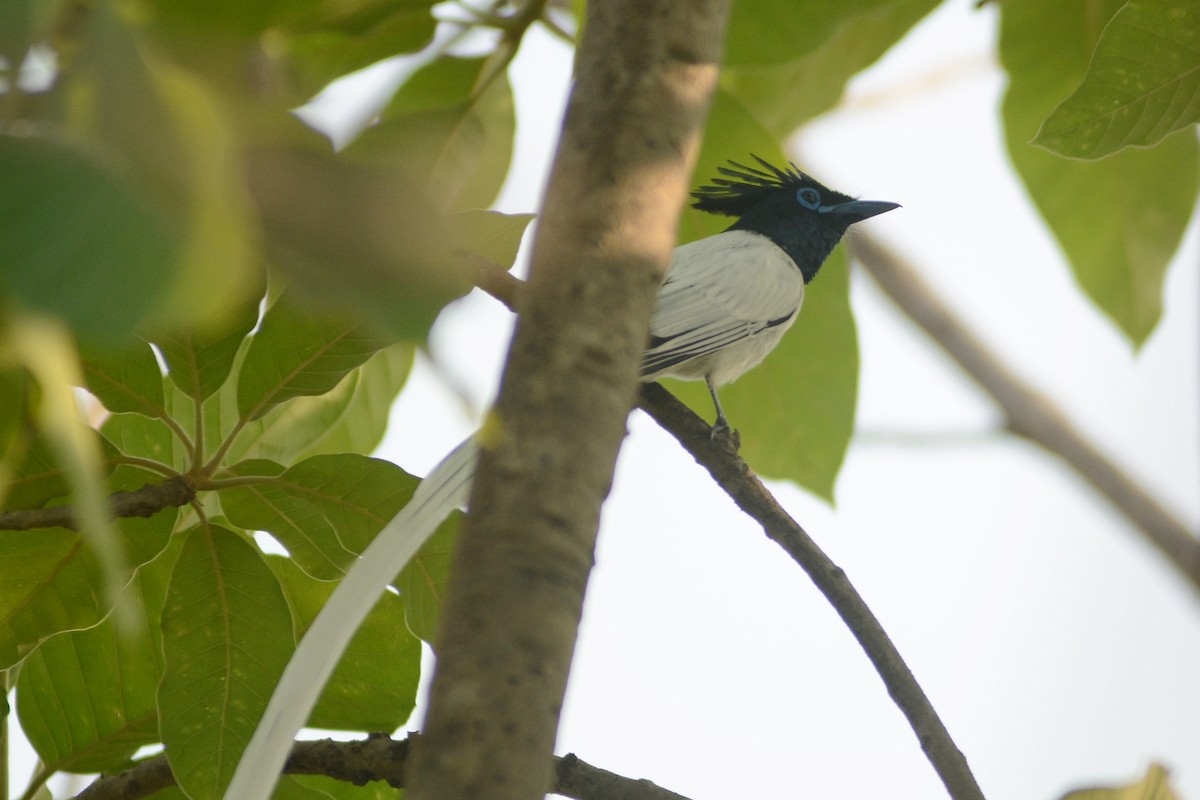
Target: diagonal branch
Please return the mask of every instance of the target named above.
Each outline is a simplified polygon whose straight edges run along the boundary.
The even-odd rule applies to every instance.
[[[184,476],[177,476],[161,482],[148,484],[136,490],[116,492],[108,497],[111,516],[115,518],[130,517],[149,517],[167,508],[183,506],[192,501],[196,493],[195,489]],[[0,530],[26,530],[51,527],[60,527],[75,530],[77,525],[71,506],[56,506],[47,508],[25,509],[0,512]]]
[[[999,406],[1005,416],[1008,429],[1058,456],[1093,486],[1152,543],[1195,588],[1200,590],[1200,540],[1131,477],[1088,440],[1052,401],[1019,378],[929,289],[909,263],[868,235],[856,237],[852,243],[854,254],[887,295],[968,373]]]
[[[770,538],[779,544],[806,573],[838,613],[867,654],[897,705],[907,718],[927,756],[954,800],[982,800],[983,795],[964,757],[889,637],[843,571],[831,561],[798,523],[787,514],[735,450],[729,439],[713,444],[710,427],[658,383],[644,384],[638,405],[674,436],[744,512],[758,522]],[[479,258],[475,263],[481,287],[513,310],[523,283],[497,265]]]
[[[420,737],[415,733],[400,741],[378,733],[364,740],[348,741],[321,740],[296,742],[285,766],[285,773],[293,775],[318,775],[361,786],[373,781],[383,781],[395,788],[404,788],[408,782],[407,771],[411,742]],[[587,764],[572,754],[553,758],[553,778],[549,792],[576,800],[689,800],[685,797],[659,787],[649,781],[627,778]],[[141,800],[177,784],[164,755],[158,755],[118,774],[99,778],[77,795],[75,800]]]

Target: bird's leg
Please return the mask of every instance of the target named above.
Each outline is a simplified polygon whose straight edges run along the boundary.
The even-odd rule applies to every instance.
[[[712,428],[710,439],[715,442],[718,437],[724,434],[731,432],[731,429],[719,400],[716,388],[710,377],[706,377],[706,384],[713,400],[717,416]]]

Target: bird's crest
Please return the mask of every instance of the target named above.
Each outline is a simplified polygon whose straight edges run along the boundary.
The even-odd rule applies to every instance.
[[[794,163],[789,162],[787,169],[780,169],[758,156],[750,154],[763,168],[749,167],[730,160],[729,165],[718,167],[718,171],[723,177],[715,177],[709,185],[702,186],[692,192],[693,207],[706,212],[731,216],[740,216],[767,196],[783,190],[794,190],[808,186],[815,188],[824,193],[828,191],[825,187],[798,169]]]

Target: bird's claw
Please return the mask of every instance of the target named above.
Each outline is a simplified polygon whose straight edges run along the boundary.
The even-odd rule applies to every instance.
[[[718,440],[728,438],[735,452],[740,449],[740,434],[736,431],[732,429],[724,418],[718,418],[711,429],[710,438],[710,443],[715,446],[718,444]]]

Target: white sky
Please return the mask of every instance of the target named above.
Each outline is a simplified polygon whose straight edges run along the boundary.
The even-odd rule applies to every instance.
[[[836,510],[790,485],[773,486],[781,501],[844,569],[870,603],[941,714],[990,800],[1048,800],[1075,786],[1135,779],[1154,758],[1169,766],[1182,797],[1200,798],[1200,602],[1133,530],[1070,471],[1032,446],[996,433],[996,410],[859,274],[852,288],[862,353],[859,430],[837,487]],[[637,413],[607,506],[557,750],[630,777],[644,778],[697,800],[799,797],[941,797],[945,792],[864,655],[801,571],[746,518],[668,436]],[[854,82],[848,109],[811,125],[791,151],[801,166],[846,193],[901,202],[904,209],[869,222],[872,231],[909,254],[940,293],[1003,355],[1065,407],[1072,417],[1196,529],[1200,522],[1198,267],[1200,240],[1195,223],[1168,277],[1166,317],[1149,343],[1136,355],[1079,293],[1007,166],[996,115],[1004,78],[993,60],[995,7],[976,13],[967,2],[946,4],[876,70]],[[466,406],[422,359],[398,404],[381,454],[422,475],[471,430],[495,388],[511,322],[507,311],[478,292],[445,312],[433,339],[439,366],[465,388]],[[513,68],[520,128],[513,172],[497,207],[506,211],[535,211],[554,145],[571,65],[569,49],[534,29]],[[18,764],[14,787],[30,773]]]

